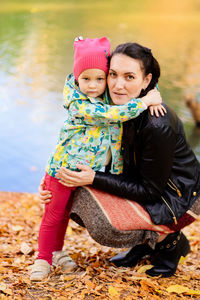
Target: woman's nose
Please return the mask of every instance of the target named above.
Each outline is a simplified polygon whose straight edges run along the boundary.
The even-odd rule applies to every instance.
[[[124,82],[123,78],[118,77],[115,82],[115,87],[116,89],[120,89],[124,88]]]

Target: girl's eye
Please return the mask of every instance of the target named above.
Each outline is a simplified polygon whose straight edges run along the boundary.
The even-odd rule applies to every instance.
[[[90,79],[86,77],[82,79],[85,80],[86,80],[86,81]]]
[[[103,78],[97,78],[98,81],[103,81],[105,79]]]

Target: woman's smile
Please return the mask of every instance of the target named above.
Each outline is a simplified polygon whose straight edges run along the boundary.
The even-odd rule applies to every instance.
[[[121,93],[113,91],[114,92],[111,92],[113,96],[114,94],[115,99],[118,99],[116,98],[121,99],[122,99],[122,98],[127,96],[126,93]],[[112,99],[112,96],[111,97]]]

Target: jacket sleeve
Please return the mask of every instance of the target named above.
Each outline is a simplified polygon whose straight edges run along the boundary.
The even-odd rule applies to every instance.
[[[152,128],[146,129],[142,134],[142,143],[139,164],[139,173],[136,179],[134,174],[129,178],[122,175],[107,174],[100,172],[96,172],[95,178],[93,183],[93,187],[99,189],[103,189],[103,190],[121,197],[130,199],[143,204],[156,201],[157,198],[161,196],[171,172],[172,165],[176,140],[175,132],[168,126],[162,126],[158,128]]]
[[[100,101],[90,102],[92,101],[86,100],[77,99],[71,103],[69,107],[69,111],[72,117],[77,118],[81,118],[86,124],[93,125],[97,125],[97,120],[102,121],[102,123],[107,124],[107,125],[119,122],[123,122],[136,117],[142,112],[146,109],[146,105],[139,99],[134,99],[130,100],[127,104],[121,105],[112,105],[106,104]]]
[[[78,89],[76,88],[73,74],[70,74],[66,79],[63,92],[64,100],[64,106],[68,111],[70,115],[74,120],[80,119],[87,125],[107,125],[120,122],[123,122],[136,117],[142,112],[147,109],[146,104],[140,99],[132,99],[127,103],[123,105],[110,105],[105,103],[97,98],[89,98]],[[107,102],[108,92],[104,93],[105,102]]]

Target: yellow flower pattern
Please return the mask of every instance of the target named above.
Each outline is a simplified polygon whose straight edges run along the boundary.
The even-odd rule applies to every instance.
[[[76,84],[73,74],[70,74],[66,80],[63,93],[64,97],[64,106],[66,109],[67,114],[66,119],[61,129],[60,134],[56,148],[49,158],[46,170],[49,175],[55,177],[56,170],[62,166],[73,170],[77,170],[76,165],[78,163],[86,164],[95,170],[99,170],[103,167],[106,160],[106,155],[110,147],[111,150],[112,158],[111,169],[111,173],[116,174],[122,173],[123,169],[123,161],[121,151],[122,129],[122,122],[123,122],[136,117],[146,109],[141,100],[139,99],[132,99],[127,104],[114,106],[110,104],[110,100],[107,89],[101,98],[89,98],[79,90],[79,88]]]

